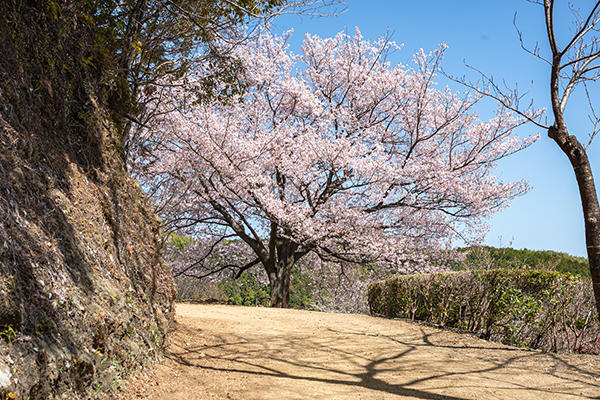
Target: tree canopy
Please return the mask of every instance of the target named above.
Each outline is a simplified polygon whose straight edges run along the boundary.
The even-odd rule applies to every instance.
[[[192,67],[210,65],[211,73],[198,82],[197,93],[208,98],[224,94],[228,95],[239,90],[236,78],[240,63],[230,56],[230,50],[246,39],[250,31],[243,28],[267,21],[279,14],[288,12],[309,13],[335,11],[340,0],[94,0],[86,1],[46,0],[34,6],[39,9],[40,17],[48,21],[48,36],[54,36],[53,44],[59,44],[65,40],[64,36],[76,36],[72,32],[80,31],[85,38],[79,42],[83,55],[74,61],[92,72],[89,76],[99,80],[93,84],[98,86],[97,94],[101,96],[111,113],[122,142],[120,146],[123,159],[127,162],[131,152],[138,144],[136,127],[145,126],[154,116],[148,113],[144,103],[148,93],[143,92],[151,85],[157,86],[168,77],[181,77]],[[15,2],[14,7],[6,7],[12,12],[18,13],[23,4]]]

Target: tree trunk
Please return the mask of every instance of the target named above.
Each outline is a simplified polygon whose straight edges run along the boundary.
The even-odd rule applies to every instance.
[[[280,308],[288,308],[289,304],[290,290],[290,276],[293,263],[288,260],[282,260],[277,263],[275,272],[269,274],[270,288],[270,306]]]
[[[587,252],[590,270],[598,314],[600,317],[600,209],[591,168],[586,155],[585,156],[585,161],[576,166],[573,166],[578,184],[584,216]]]
[[[570,136],[565,130],[561,132],[553,126],[549,130],[548,134],[559,146],[569,159],[573,168],[576,178],[578,184],[584,217],[586,241],[587,252],[597,311],[600,318],[600,208],[591,167],[590,163],[585,150],[575,136]]]

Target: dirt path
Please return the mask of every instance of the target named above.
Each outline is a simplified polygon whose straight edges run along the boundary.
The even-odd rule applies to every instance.
[[[470,399],[600,399],[600,356],[556,355],[527,351],[487,342],[474,337],[403,322],[360,315],[346,315],[290,310],[225,306],[178,304],[177,309],[177,326],[171,337],[167,360],[154,369],[150,379],[129,382],[125,399],[187,400],[206,399],[278,399],[434,399],[447,400]]]

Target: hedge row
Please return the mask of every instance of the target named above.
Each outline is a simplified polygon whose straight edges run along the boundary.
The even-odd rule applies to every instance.
[[[430,274],[400,275],[369,285],[368,298],[371,314],[394,318],[402,318],[425,321],[478,334],[482,338],[516,346],[541,349],[545,351],[566,352],[600,353],[600,325],[595,307],[591,282],[571,275],[552,271],[518,270],[494,269],[496,270],[449,272]]]

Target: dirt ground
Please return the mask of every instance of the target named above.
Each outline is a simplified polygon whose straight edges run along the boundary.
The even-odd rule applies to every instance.
[[[582,355],[559,355],[523,350],[481,340],[471,335],[461,334],[416,324],[361,315],[331,314],[305,311],[213,305],[178,304],[176,328],[171,337],[166,360],[151,371],[146,378],[138,377],[127,383],[122,399],[188,400],[205,399],[362,399],[438,399],[442,400],[483,399],[600,399],[600,356]]]

